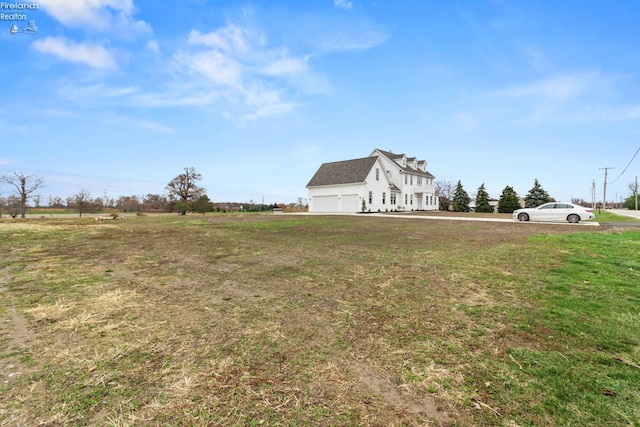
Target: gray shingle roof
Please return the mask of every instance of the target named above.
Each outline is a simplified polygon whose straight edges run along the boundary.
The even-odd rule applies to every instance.
[[[403,167],[395,163],[398,167],[406,172],[431,178],[436,178],[432,174],[427,171],[424,171],[410,167]],[[391,160],[395,160],[404,156],[404,154],[399,154],[393,153],[379,149],[376,149],[377,151]],[[414,157],[407,158],[408,162],[417,159]],[[418,161],[419,164],[424,161]]]
[[[363,158],[336,162],[323,163],[307,185],[307,187],[342,184],[359,183],[364,182],[371,169],[378,159],[377,156]]]
[[[375,149],[378,151],[382,154],[388,158],[392,160],[403,157],[405,155],[403,154],[398,154],[383,150],[379,149]]]

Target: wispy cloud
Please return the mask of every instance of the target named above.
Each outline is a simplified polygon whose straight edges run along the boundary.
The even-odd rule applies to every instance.
[[[8,159],[6,159],[0,158],[0,166],[11,164],[11,161]]]
[[[351,10],[352,6],[352,2],[347,0],[334,0],[334,4],[335,6],[345,10]]]
[[[127,35],[151,32],[151,27],[143,21],[134,19],[135,8],[132,0],[42,0],[38,3],[43,10],[65,26],[74,27],[80,27],[100,32],[115,30],[114,34]]]
[[[83,101],[100,102],[118,100],[122,100],[138,92],[139,88],[132,86],[111,86],[105,83],[100,82],[87,84],[82,82],[68,81],[59,82],[58,92],[61,99],[68,101]]]
[[[379,30],[366,25],[362,25],[354,30],[349,29],[337,30],[326,36],[318,42],[321,54],[340,52],[361,51],[370,49],[385,43],[389,37],[388,33]]]
[[[155,40],[151,40],[146,44],[146,48],[150,51],[154,53],[160,53],[160,48],[158,42]]]
[[[519,84],[511,86],[501,92],[508,97],[533,97],[545,100],[545,101],[560,102],[568,101],[579,97],[586,93],[591,93],[595,90],[599,91],[611,85],[616,80],[611,77],[591,72],[593,73],[581,73],[565,74],[550,76],[536,81],[532,81],[525,84]]]
[[[173,129],[167,126],[157,122],[151,121],[142,121],[138,123],[141,127],[152,130],[156,132],[161,133],[170,134],[175,132]]]
[[[40,39],[33,42],[32,47],[41,52],[53,55],[66,61],[84,64],[96,69],[107,70],[117,69],[116,62],[112,54],[103,47],[98,45],[80,43],[76,43],[60,37],[45,37],[44,39]]]
[[[47,109],[42,109],[38,111],[34,111],[33,114],[36,115],[38,114],[44,117],[51,117],[66,118],[77,117],[77,112],[73,111],[55,108],[45,108]]]
[[[110,73],[106,80],[104,73],[82,77],[80,81],[66,78],[58,83],[60,98],[66,101],[80,101],[94,105],[117,103],[124,105],[153,108],[174,106],[185,107],[207,107],[233,120],[248,121],[287,114],[307,102],[309,96],[331,94],[330,82],[313,65],[314,60],[324,55],[369,49],[384,42],[388,36],[364,21],[351,26],[342,23],[334,32],[327,32],[324,25],[317,24],[311,32],[315,34],[308,43],[287,42],[287,38],[273,33],[275,41],[269,39],[268,25],[262,26],[252,21],[251,12],[246,12],[240,20],[208,31],[192,30],[179,40],[187,41],[172,52],[162,51],[156,39],[146,41],[145,52],[154,53],[152,61],[157,61],[145,77],[132,82],[129,74]],[[136,56],[129,56],[129,62],[116,62],[127,57],[126,48],[121,45],[108,49],[98,44],[76,42],[60,37],[47,37],[32,44],[33,48],[66,61],[86,65],[100,72],[135,66]],[[135,10],[131,0],[79,0],[70,13],[83,22],[95,18],[107,26],[112,25],[116,16],[130,19]],[[50,0],[46,3],[52,14],[62,8],[62,0]]]
[[[226,99],[225,111],[228,117],[236,116],[246,120],[252,120],[284,114],[294,109],[299,103],[296,99],[302,93],[322,93],[326,88],[326,83],[310,69],[308,62],[311,55],[292,55],[284,46],[270,46],[264,34],[250,27],[242,27],[233,23],[211,32],[205,33],[193,30],[189,33],[188,47],[174,54],[173,59],[180,72],[189,75],[191,83],[200,86],[196,92],[203,95],[196,98],[191,95],[175,98],[175,102],[202,102],[206,99],[213,103]]]
[[[517,120],[522,123],[561,122],[570,123],[589,121],[611,121],[635,119],[640,118],[640,105],[621,104],[617,102],[618,96],[616,87],[628,77],[597,72],[584,72],[580,73],[569,73],[553,75],[534,81],[512,85],[497,92],[498,98],[508,102],[512,100],[517,102],[520,107],[519,113],[525,114]]]

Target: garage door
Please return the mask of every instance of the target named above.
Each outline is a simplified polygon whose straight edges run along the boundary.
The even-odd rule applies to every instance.
[[[356,194],[348,194],[342,196],[342,212],[347,212],[352,213],[357,212],[359,211],[358,206],[358,195]]]
[[[338,195],[332,195],[330,196],[315,196],[313,199],[313,212],[338,212]]]

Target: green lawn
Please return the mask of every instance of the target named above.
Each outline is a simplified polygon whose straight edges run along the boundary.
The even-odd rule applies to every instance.
[[[635,426],[640,415],[640,232],[565,225],[408,220],[395,218],[230,214],[214,215],[131,217],[118,222],[71,218],[0,222],[0,425],[112,425],[238,426],[242,425],[529,426]]]
[[[602,211],[598,212],[598,210],[594,210],[595,217],[595,221],[600,222],[606,223],[625,222],[639,222],[639,219],[627,216],[620,215],[606,211]]]

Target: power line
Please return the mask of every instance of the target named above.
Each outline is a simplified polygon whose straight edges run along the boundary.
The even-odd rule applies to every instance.
[[[637,155],[640,151],[640,147],[638,147],[638,149],[633,156],[627,165],[617,178],[615,179],[611,182],[609,183],[611,184],[615,183],[625,172],[631,164]]]

